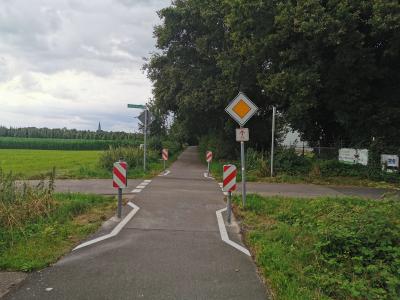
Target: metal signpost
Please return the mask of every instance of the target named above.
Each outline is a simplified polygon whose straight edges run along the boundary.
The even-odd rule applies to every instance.
[[[224,165],[223,168],[223,191],[228,193],[227,210],[227,220],[230,225],[231,222],[231,197],[232,191],[236,190],[236,181],[237,169],[235,165],[234,165],[228,164],[230,165]]]
[[[121,218],[122,210],[122,189],[127,187],[127,163],[121,160],[119,162],[115,162],[113,166],[113,187],[118,189],[118,203],[117,214],[118,218]]]
[[[206,154],[206,160],[208,165],[208,169],[207,176],[210,176],[210,164],[212,160],[213,156],[213,155],[212,151],[207,151]]]
[[[141,109],[145,110],[138,116],[139,121],[143,124],[144,138],[144,143],[143,148],[144,152],[143,156],[143,165],[144,173],[146,170],[146,162],[147,142],[147,128],[153,120],[154,118],[150,111],[149,111],[145,105],[135,104],[128,104],[128,108],[132,108]]]
[[[242,199],[243,205],[245,208],[246,200],[246,191],[245,168],[245,151],[244,144],[245,140],[246,128],[242,128],[248,120],[257,112],[258,108],[244,93],[240,92],[239,93],[224,110],[240,125],[239,135],[244,137],[240,139],[241,147],[241,160],[242,182]],[[247,138],[248,136],[248,129],[247,131]]]
[[[165,173],[166,166],[166,162],[168,159],[168,149],[162,149],[162,159],[164,163],[164,171]]]
[[[271,172],[271,177],[273,177],[274,171],[274,146],[275,128],[275,122],[276,108],[277,107],[273,106],[272,124],[272,132],[271,149],[271,167],[270,174]]]

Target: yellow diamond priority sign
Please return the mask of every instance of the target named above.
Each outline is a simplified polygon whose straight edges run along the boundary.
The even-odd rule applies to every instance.
[[[242,126],[257,112],[258,108],[244,93],[240,92],[231,102],[225,109],[226,112],[241,126]]]

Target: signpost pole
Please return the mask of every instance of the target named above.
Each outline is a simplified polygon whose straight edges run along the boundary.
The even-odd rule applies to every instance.
[[[164,164],[164,174],[165,172],[166,166],[166,162],[167,161],[163,160]]]
[[[275,128],[275,120],[276,108],[277,107],[273,106],[272,124],[272,128],[271,145],[271,171],[270,169],[271,177],[275,176],[274,175],[274,146]]]
[[[118,188],[118,203],[117,214],[118,218],[121,218],[122,212],[122,188]]]
[[[118,200],[117,213],[117,217],[120,218],[121,218],[122,214],[122,189],[120,186],[118,189]],[[123,160],[121,157],[119,160],[120,163],[124,161]]]
[[[145,112],[145,116],[144,121],[145,119],[144,126],[144,156],[143,167],[145,173],[146,171],[146,158],[147,142],[147,119],[148,111],[146,107]]]
[[[231,224],[231,210],[232,212],[231,205],[231,201],[232,193],[230,190],[228,193],[227,210],[227,220],[228,224]]]
[[[241,142],[241,154],[242,188],[242,196],[243,208],[246,204],[246,190],[245,153],[244,140],[248,141],[248,131],[243,127],[250,118],[256,113],[258,108],[244,93],[240,92],[230,103],[224,110],[240,125],[240,129],[236,130],[237,136],[236,140]]]
[[[208,169],[207,175],[209,178],[210,174],[210,163],[211,162],[207,161],[208,166],[207,171]]]
[[[245,152],[244,141],[241,141],[241,162],[242,180],[242,199],[243,207],[245,207],[246,201],[246,186],[245,167]],[[242,126],[241,127],[242,129]]]

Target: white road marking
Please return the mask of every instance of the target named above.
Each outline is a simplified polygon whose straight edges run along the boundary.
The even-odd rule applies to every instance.
[[[128,205],[132,207],[133,208],[129,213],[110,233],[92,240],[85,242],[79,245],[72,250],[73,251],[93,244],[110,238],[115,236],[119,234],[119,233],[122,229],[133,217],[139,210],[140,208],[132,202],[128,202]]]
[[[139,193],[143,190],[141,189],[135,189],[130,192],[134,193]]]
[[[146,186],[150,183],[148,182],[144,182],[146,181],[143,182],[139,185]]]
[[[225,226],[225,224],[223,220],[222,213],[223,212],[227,210],[227,208],[224,208],[217,211],[216,212],[218,224],[222,241],[235,248],[245,254],[249,256],[251,256],[250,252],[244,247],[230,240],[226,229]]]
[[[137,186],[136,189],[143,189],[147,186],[141,184]]]
[[[153,182],[151,181],[153,180],[144,180],[143,182],[148,184],[149,183]]]
[[[208,172],[204,172],[203,174],[205,178],[214,179],[214,177],[210,176],[208,176]]]
[[[168,170],[158,175],[159,176],[166,176],[172,172]]]

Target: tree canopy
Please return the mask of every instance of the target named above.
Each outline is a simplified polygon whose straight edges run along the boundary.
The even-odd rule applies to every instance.
[[[400,93],[400,4],[398,0],[353,1],[349,0],[303,0],[291,1],[256,0],[178,0],[158,13],[163,23],[154,30],[159,51],[152,55],[146,66],[149,78],[154,82],[154,92],[153,106],[162,114],[174,113],[175,125],[187,141],[196,142],[201,136],[213,134],[232,142],[235,125],[224,111],[227,104],[242,90],[261,110],[249,123],[252,144],[257,147],[266,147],[269,143],[270,118],[273,105],[277,106],[279,112],[290,127],[299,131],[304,139],[314,143],[321,139],[323,145],[359,145],[367,146],[376,138],[387,144],[400,146],[400,139],[396,129],[400,127],[400,103],[398,98]]]

